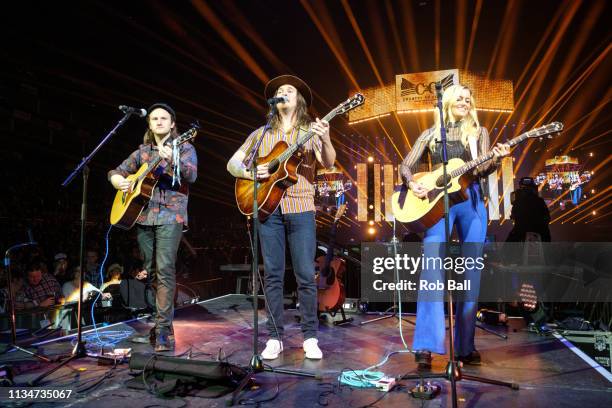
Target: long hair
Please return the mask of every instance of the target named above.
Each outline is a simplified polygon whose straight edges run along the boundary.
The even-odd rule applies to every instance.
[[[155,143],[155,139],[154,134],[151,130],[150,128],[147,128],[143,138],[143,144],[150,144]],[[175,138],[179,135],[175,121],[175,126],[172,128],[170,133],[171,135],[170,140]]]
[[[296,97],[296,104],[295,117],[296,119],[295,126],[300,127],[304,127],[308,128],[310,123],[312,120],[308,112],[308,107],[304,98],[298,90]],[[278,109],[271,122],[271,126],[274,131],[278,131],[282,124],[280,114]]]
[[[468,147],[468,137],[474,137],[478,138],[480,134],[480,127],[478,119],[475,101],[471,90],[467,87],[460,84],[449,86],[445,91],[442,98],[444,117],[447,122],[456,122],[456,119],[452,113],[451,105],[455,102],[460,92],[466,89],[470,92],[470,97],[471,107],[467,115],[461,122],[460,128],[461,134],[461,141],[464,147]],[[436,140],[440,140],[440,117],[439,110],[436,106],[434,110],[434,131],[429,141],[429,150],[434,152],[436,144]]]

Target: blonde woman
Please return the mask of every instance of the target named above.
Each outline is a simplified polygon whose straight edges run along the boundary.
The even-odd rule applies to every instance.
[[[448,159],[459,158],[468,161],[489,151],[490,142],[487,130],[479,124],[474,98],[470,89],[462,85],[453,85],[445,90],[442,98],[444,118],[446,122]],[[492,149],[494,159],[476,168],[473,173],[474,181],[467,188],[468,200],[451,206],[449,217],[451,230],[455,226],[460,242],[465,243],[484,243],[488,221],[483,198],[487,195],[486,177],[497,169],[501,157],[509,155],[509,145],[499,144]],[[444,303],[440,298],[426,300],[426,295],[420,291],[417,306],[417,319],[413,347],[417,352],[415,357],[420,369],[427,369],[431,367],[431,353],[446,354]],[[422,133],[401,165],[401,173],[404,183],[420,198],[426,197],[428,189],[413,178],[413,172],[434,170],[442,164],[440,141],[440,117],[437,108],[434,114],[434,126]],[[466,363],[479,364],[480,356],[474,346],[474,335],[477,303],[480,281],[480,270],[475,268],[465,272],[465,278],[471,281],[470,301],[456,302],[455,353],[457,359]],[[445,242],[444,219],[425,231],[423,242],[427,244]],[[422,271],[420,279],[425,279],[430,282],[444,281],[444,273],[443,269],[426,269]],[[479,256],[481,245],[468,245],[463,247],[463,256]],[[441,254],[439,245],[425,245],[425,256],[435,256]]]

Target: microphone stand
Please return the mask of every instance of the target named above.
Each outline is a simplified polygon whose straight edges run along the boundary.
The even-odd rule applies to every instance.
[[[19,244],[10,247],[5,253],[4,264],[7,270],[7,276],[8,280],[7,284],[8,288],[9,301],[11,308],[10,314],[11,334],[11,342],[6,350],[4,350],[1,354],[16,350],[23,352],[46,362],[52,362],[49,358],[21,347],[17,344],[16,333],[16,319],[14,299],[12,288],[12,279],[10,259],[10,254],[13,250],[24,247],[37,245],[37,243],[33,241],[25,243]]]
[[[421,379],[421,382],[425,378],[442,378],[451,381],[451,387],[452,407],[457,408],[457,395],[456,382],[462,379],[502,386],[506,386],[515,390],[519,390],[519,385],[516,383],[505,382],[471,375],[463,374],[458,363],[455,358],[454,341],[454,304],[452,291],[448,289],[448,284],[446,284],[448,298],[449,332],[449,359],[444,373],[439,373],[408,375],[402,376],[402,379]],[[449,199],[448,186],[449,182],[447,168],[448,160],[446,131],[443,108],[442,97],[442,86],[440,82],[435,84],[437,99],[437,106],[440,117],[440,141],[442,161],[443,173],[444,213],[444,225],[445,243],[444,247],[445,255],[450,253],[450,244]],[[445,281],[448,282],[450,272],[445,269]]]
[[[258,234],[259,224],[257,194],[258,189],[257,170],[257,161],[259,148],[267,131],[271,129],[271,123],[277,111],[277,100],[271,98],[268,102],[270,109],[268,114],[267,121],[259,138],[250,151],[246,162],[246,166],[251,169],[253,177],[253,203],[252,228],[253,234],[252,241],[252,262],[251,266],[252,282],[253,327],[253,353],[245,376],[234,391],[232,395],[231,406],[235,405],[238,400],[238,396],[245,387],[254,380],[254,374],[264,371],[302,376],[315,378],[314,374],[307,373],[291,370],[275,368],[268,368],[264,366],[261,356],[258,351],[258,320],[259,264],[258,258],[259,250],[259,239]]]
[[[363,321],[359,323],[361,326],[383,320],[395,317],[399,320],[402,320],[412,325],[416,325],[416,323],[401,316],[398,312],[399,311],[397,299],[397,291],[393,291],[393,305],[385,311],[383,316],[378,317]],[[396,221],[394,216],[393,221],[393,234],[390,242],[393,250],[393,257],[397,256],[397,245],[399,241],[396,235]],[[395,274],[396,282],[399,282],[399,276],[396,264],[395,270]],[[388,313],[392,311],[389,315]]]
[[[115,126],[100,142],[87,157],[83,158],[81,162],[73,171],[62,183],[62,187],[66,187],[81,171],[83,178],[80,235],[79,262],[80,270],[80,279],[77,318],[77,342],[74,347],[71,356],[56,366],[29,382],[31,386],[37,385],[40,381],[70,362],[79,358],[88,357],[84,341],[82,339],[82,321],[84,277],[84,267],[83,262],[85,247],[85,227],[87,215],[87,193],[89,170],[88,164],[94,156],[111,137],[115,135],[117,131],[135,112],[131,110],[127,110]]]

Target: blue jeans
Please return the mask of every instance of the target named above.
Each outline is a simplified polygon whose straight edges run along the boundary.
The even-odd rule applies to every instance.
[[[460,241],[468,243],[484,243],[487,229],[487,215],[484,203],[481,198],[478,184],[473,184],[468,187],[468,200],[450,207],[449,218],[450,229],[456,226]],[[420,299],[417,303],[417,317],[413,345],[413,349],[419,351],[429,351],[441,354],[446,353],[444,302],[432,300],[424,301]],[[476,268],[464,271],[464,278],[471,280],[471,290],[468,297],[469,301],[456,302],[455,317],[456,315],[454,344],[456,355],[465,357],[475,350],[474,341],[475,327],[481,271]],[[440,256],[445,245],[434,245],[445,242],[444,225],[444,218],[426,231],[424,238],[425,257]],[[420,279],[431,281],[439,280],[443,282],[445,278],[444,269],[423,269]],[[462,247],[462,256],[477,257],[482,256],[483,245],[471,245]],[[424,297],[425,293],[419,292],[419,298]]]
[[[317,293],[314,264],[316,245],[316,234],[315,213],[311,211],[301,213],[281,214],[280,207],[258,226],[264,263],[266,300],[272,316],[268,319],[267,326],[271,338],[280,338],[283,334],[283,290],[285,266],[285,254],[286,242],[288,240],[294,274],[296,278],[300,312],[304,339],[316,337],[318,327],[317,308]],[[277,330],[276,332],[272,319],[276,322]]]
[[[174,298],[176,287],[176,261],[178,248],[181,240],[183,224],[178,224],[158,225],[153,226],[137,224],[137,240],[141,251],[144,257],[144,267],[148,273],[148,281],[151,282],[153,278],[153,255],[155,258],[157,287],[155,297],[156,312],[155,317],[155,325],[157,329],[171,330],[174,311]]]

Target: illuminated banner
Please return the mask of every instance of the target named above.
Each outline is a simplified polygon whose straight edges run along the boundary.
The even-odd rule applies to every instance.
[[[511,113],[514,108],[513,85],[512,80],[490,79],[480,74],[460,69],[401,74],[396,76],[395,84],[387,84],[381,87],[375,87],[358,90],[366,97],[366,103],[348,113],[350,125],[365,121],[390,116],[394,111],[398,114],[412,114],[426,111],[431,112],[436,102],[435,83],[441,81],[444,89],[451,85],[458,83],[468,86],[472,90],[477,109],[483,111]]]
[[[435,71],[396,75],[396,109],[398,112],[420,110],[426,109],[430,111],[437,102],[435,86],[437,82],[441,82],[443,90],[454,84],[459,83],[459,72],[456,68],[452,70]]]

